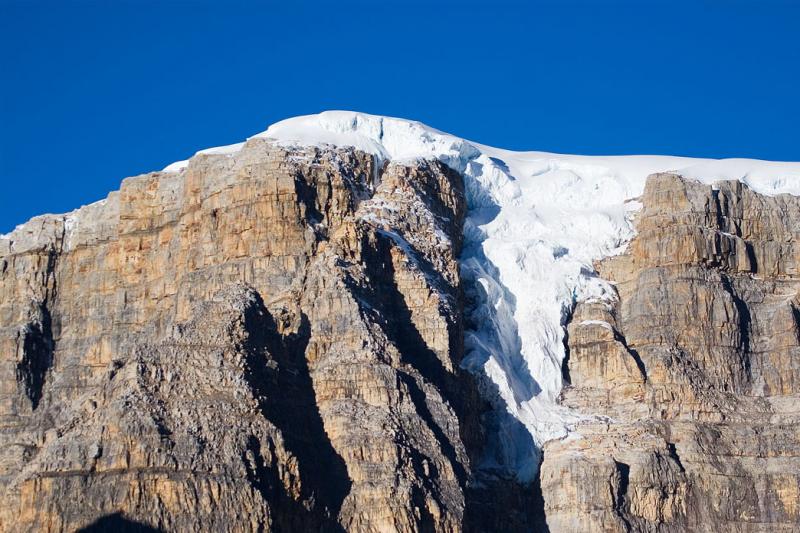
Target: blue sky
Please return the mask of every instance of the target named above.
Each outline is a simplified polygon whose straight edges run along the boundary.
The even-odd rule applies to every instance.
[[[158,169],[201,148],[236,142],[285,117],[331,109],[348,109],[418,119],[440,129],[484,143],[507,148],[593,154],[653,153],[695,156],[800,160],[800,0],[779,2],[598,2],[445,2],[144,2],[45,2],[0,0],[0,233],[41,212],[62,212],[106,196],[124,177]]]

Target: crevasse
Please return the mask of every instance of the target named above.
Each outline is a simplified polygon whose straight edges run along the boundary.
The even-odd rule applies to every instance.
[[[524,483],[537,475],[541,446],[549,440],[576,434],[575,423],[587,415],[570,412],[555,402],[562,387],[565,323],[575,302],[591,298],[611,302],[615,295],[612,285],[596,276],[592,261],[623,251],[634,234],[630,216],[640,205],[633,200],[642,193],[647,174],[671,170],[709,183],[720,179],[740,179],[761,193],[772,194],[786,192],[800,195],[800,163],[779,163],[751,160],[709,160],[659,156],[586,157],[534,152],[511,152],[473,143],[412,121],[350,112],[335,111],[284,120],[257,135],[282,144],[353,146],[383,160],[439,159],[464,176],[468,206],[461,266],[467,300],[466,354],[461,366],[478,375],[485,393],[497,410],[492,423],[496,438],[483,466],[513,473]],[[236,153],[242,145],[233,145],[203,152]],[[187,162],[176,162],[164,171],[180,171]]]

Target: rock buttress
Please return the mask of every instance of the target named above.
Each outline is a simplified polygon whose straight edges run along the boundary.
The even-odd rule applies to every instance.
[[[601,276],[615,282],[619,298],[613,306],[595,302],[579,303],[569,323],[569,386],[562,392],[562,403],[602,418],[577,426],[575,436],[546,445],[541,480],[550,531],[797,531],[800,523],[800,325],[797,312],[800,294],[800,199],[787,195],[767,197],[755,193],[739,182],[720,182],[715,189],[668,173],[649,177],[636,224],[638,233],[624,255],[603,260],[597,267]]]

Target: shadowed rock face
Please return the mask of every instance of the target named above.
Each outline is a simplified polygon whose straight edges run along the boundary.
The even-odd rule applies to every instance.
[[[734,530],[791,530],[798,520],[798,411],[800,314],[797,241],[800,205],[795,197],[760,197],[738,184],[722,184],[717,191],[667,175],[650,178],[630,253],[598,264],[600,275],[617,282],[619,301],[614,307],[579,303],[569,324],[566,405],[604,418],[578,426],[579,436],[546,445],[540,480],[528,487],[480,470],[488,411],[470,375],[462,371],[464,307],[458,262],[465,209],[462,178],[439,162],[391,163],[376,169],[373,157],[350,149],[282,148],[264,139],[252,139],[234,155],[198,154],[181,173],[154,173],[127,179],[104,203],[84,207],[76,217],[48,215],[31,220],[0,248],[0,531],[490,531],[684,531],[725,526]]]
[[[550,530],[625,531],[796,531],[800,524],[800,336],[798,313],[800,293],[800,198],[788,196],[763,197],[737,182],[721,182],[717,190],[667,174],[649,177],[637,223],[638,234],[626,254],[603,261],[597,266],[601,276],[615,281],[620,300],[612,308],[596,303],[581,303],[575,309],[569,327],[569,374],[572,385],[562,393],[562,402],[581,411],[609,417],[601,423],[588,423],[576,429],[582,437],[547,444],[541,477]]]

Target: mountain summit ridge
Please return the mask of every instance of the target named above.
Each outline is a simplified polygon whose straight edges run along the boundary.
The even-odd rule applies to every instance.
[[[119,192],[69,214],[38,216],[0,239],[0,343],[5,353],[0,378],[4,452],[0,460],[7,513],[0,515],[2,529],[71,530],[115,514],[165,530],[221,529],[471,530],[506,529],[686,531],[724,522],[741,531],[761,523],[788,530],[797,519],[796,410],[800,315],[797,311],[799,198],[788,193],[800,191],[800,164],[736,160],[691,160],[653,156],[588,157],[498,150],[450,136],[414,122],[347,112],[330,112],[283,121],[240,144],[200,151],[186,163],[124,180]],[[726,503],[709,510],[700,504],[740,492],[746,515]],[[772,449],[758,432],[772,432]]]

